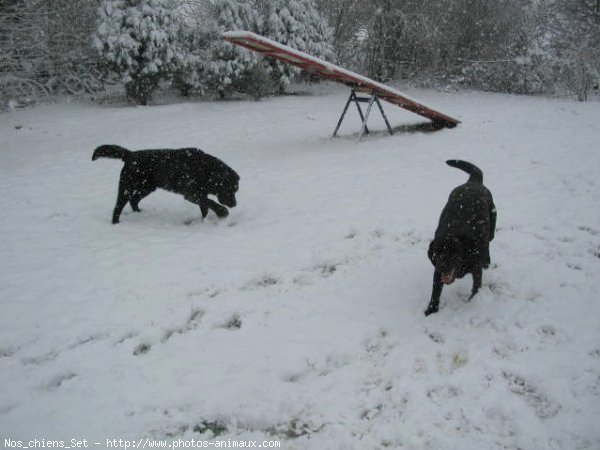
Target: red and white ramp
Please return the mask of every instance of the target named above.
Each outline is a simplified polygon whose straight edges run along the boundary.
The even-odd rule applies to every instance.
[[[243,31],[223,32],[223,38],[230,42],[261,53],[267,56],[298,67],[312,74],[341,83],[350,87],[352,91],[334,134],[336,134],[350,102],[355,101],[363,120],[363,132],[367,131],[366,122],[372,105],[375,101],[380,109],[390,132],[392,131],[378,99],[381,99],[432,120],[435,127],[454,128],[460,121],[442,113],[412,98],[405,94],[383,84],[310,55],[251,32]],[[364,117],[359,103],[363,101],[369,101],[367,113]],[[355,92],[361,92],[370,94],[372,98],[359,98]]]

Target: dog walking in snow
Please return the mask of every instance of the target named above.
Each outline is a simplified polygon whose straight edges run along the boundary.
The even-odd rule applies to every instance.
[[[226,217],[229,213],[225,206],[232,208],[237,204],[235,195],[239,186],[239,175],[222,161],[215,157],[195,148],[131,151],[117,145],[102,145],[95,149],[91,160],[102,158],[116,158],[125,162],[120,175],[117,199],[111,222],[116,225],[124,208],[129,201],[133,211],[139,212],[139,202],[158,188],[183,195],[186,200],[199,205],[203,219],[207,216],[209,208],[219,217]],[[215,195],[220,203],[210,200],[207,195]]]
[[[438,311],[441,293],[444,284],[450,285],[457,278],[461,278],[468,273],[472,273],[473,283],[470,299],[477,293],[482,283],[482,271],[490,265],[489,243],[494,239],[497,215],[491,192],[483,184],[483,173],[479,168],[469,162],[458,160],[447,160],[448,165],[462,170],[469,174],[469,179],[466,183],[455,188],[450,194],[448,201],[441,214],[435,236],[428,249],[428,256],[434,266],[433,286],[430,302],[425,312],[426,316]]]

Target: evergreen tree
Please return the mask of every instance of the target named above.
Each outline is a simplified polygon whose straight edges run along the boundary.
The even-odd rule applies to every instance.
[[[180,28],[179,33],[179,48],[182,55],[179,62],[177,70],[174,74],[173,81],[174,86],[182,95],[186,96],[193,92],[203,93],[209,88],[208,84],[206,67],[210,63],[213,54],[211,47],[216,40],[220,38],[219,34],[214,23],[210,21],[205,24],[195,23],[183,23]]]
[[[273,0],[265,26],[265,35],[277,42],[325,60],[331,61],[335,57],[332,44],[333,36],[325,18],[317,10],[314,0]],[[278,62],[271,63],[273,77],[282,92],[289,85],[290,81],[300,73],[300,69]]]
[[[99,10],[98,28],[94,37],[94,45],[107,65],[122,77],[128,97],[139,104],[146,104],[150,96],[157,88],[161,80],[168,78],[176,68],[180,58],[177,49],[177,25],[175,17],[175,3],[171,0],[104,0]]]
[[[220,36],[221,32],[241,30],[260,33],[261,20],[252,3],[247,1],[233,0],[218,0],[214,6],[214,16],[218,31],[211,45],[212,58],[204,67],[208,83],[212,90],[223,96],[231,90],[244,91],[248,90],[248,83],[258,69],[259,61],[258,54],[224,41]]]

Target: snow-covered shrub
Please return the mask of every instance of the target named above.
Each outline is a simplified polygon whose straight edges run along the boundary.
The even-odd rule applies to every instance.
[[[161,80],[169,78],[176,68],[180,59],[177,46],[177,34],[178,30],[175,11],[175,4],[173,0],[104,0],[99,10],[98,28],[94,37],[94,45],[107,65],[122,77],[129,98],[140,104],[146,104],[150,96],[157,88]]]
[[[264,35],[280,43],[329,61],[333,60],[335,55],[332,44],[333,36],[325,18],[319,13],[313,0],[274,0],[270,6],[267,19],[264,28]],[[277,83],[281,92],[289,85],[290,81],[300,73],[300,69],[280,62],[271,62],[272,76]]]

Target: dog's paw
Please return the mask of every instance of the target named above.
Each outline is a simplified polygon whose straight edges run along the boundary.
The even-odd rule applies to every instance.
[[[439,311],[439,306],[429,305],[425,312],[424,311],[425,316],[428,316]]]
[[[220,218],[224,218],[228,216],[229,214],[229,212],[227,208],[219,205],[219,207],[215,207],[213,208],[216,215]]]

